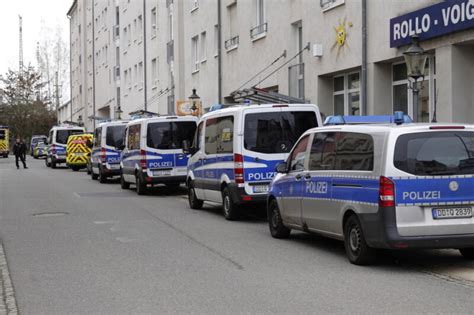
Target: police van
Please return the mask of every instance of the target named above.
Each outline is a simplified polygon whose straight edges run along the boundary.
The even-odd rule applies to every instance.
[[[49,131],[48,142],[48,148],[45,160],[45,164],[47,167],[56,168],[57,164],[66,163],[66,151],[67,141],[70,135],[79,134],[85,133],[85,128],[77,126],[67,125],[62,125],[60,126],[55,126]]]
[[[100,183],[105,183],[109,177],[120,176],[120,161],[121,150],[119,149],[123,144],[126,126],[129,121],[107,121],[105,122],[101,122],[96,128],[94,134],[94,138],[89,168],[89,170],[92,180],[99,179]]]
[[[31,156],[33,156],[34,150],[37,144],[41,142],[46,142],[48,137],[45,135],[34,135],[31,137],[30,144],[30,152]]]
[[[9,138],[10,140],[9,133],[9,127],[0,125],[0,155],[4,157],[2,158],[8,158],[10,145]]]
[[[165,184],[171,187],[176,187],[185,182],[186,176],[186,167],[188,159],[187,155],[183,153],[183,142],[192,140],[196,130],[197,118],[193,116],[155,116],[153,117],[145,117],[132,120],[127,124],[125,134],[125,142],[122,148],[120,168],[121,168],[121,189],[128,189],[131,184],[135,184],[136,188],[137,194],[142,195],[147,193],[147,187],[159,184]]]
[[[191,156],[188,163],[188,175],[187,179],[189,206],[196,210],[202,207],[204,200],[222,204],[224,217],[229,220],[238,219],[241,205],[254,203],[265,202],[270,182],[275,174],[275,168],[277,164],[285,160],[294,144],[303,132],[311,128],[322,125],[318,106],[310,104],[266,104],[262,105],[239,105],[210,111],[201,117],[193,145],[190,149]]]
[[[474,125],[402,124],[400,120],[397,124],[328,126],[309,130],[298,141],[286,162],[277,167],[278,174],[272,183],[268,198],[268,218],[271,235],[276,238],[287,238],[292,229],[318,233],[328,237],[343,240],[349,261],[355,264],[369,264],[374,262],[376,249],[447,248],[459,249],[462,255],[469,259],[474,259],[474,220],[472,210],[474,203]]]

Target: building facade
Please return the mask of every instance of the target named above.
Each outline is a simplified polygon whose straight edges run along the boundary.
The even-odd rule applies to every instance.
[[[71,55],[72,113],[83,111],[84,122],[91,129],[94,120],[85,117],[114,118],[119,108],[125,117],[134,110],[145,109],[163,114],[175,112],[178,105],[186,102],[193,89],[197,91],[205,108],[217,103],[235,102],[235,91],[255,87],[287,95],[319,105],[325,115],[389,114],[399,109],[413,116],[414,97],[403,56],[410,43],[410,37],[416,34],[420,36],[422,46],[428,55],[424,76],[419,80],[418,115],[420,121],[470,122],[474,120],[474,7],[473,0],[440,1],[436,0],[401,1],[397,0],[180,0],[76,0],[69,12],[71,27]]]

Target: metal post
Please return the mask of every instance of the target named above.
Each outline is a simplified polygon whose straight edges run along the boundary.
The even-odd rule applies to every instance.
[[[361,99],[360,115],[367,115],[367,65],[368,61],[367,56],[367,44],[368,46],[367,39],[367,0],[362,0],[362,54],[361,77],[361,86],[360,101]]]
[[[412,85],[413,99],[413,120],[414,122],[418,122],[418,97],[419,91],[417,81],[417,79],[415,79]]]

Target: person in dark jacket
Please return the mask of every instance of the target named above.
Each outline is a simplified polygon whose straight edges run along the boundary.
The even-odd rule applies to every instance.
[[[19,169],[19,158],[23,164],[24,168],[27,169],[26,162],[25,163],[26,157],[26,150],[27,152],[26,144],[21,140],[23,139],[18,138],[13,148],[13,152],[15,156],[15,160],[17,169]]]

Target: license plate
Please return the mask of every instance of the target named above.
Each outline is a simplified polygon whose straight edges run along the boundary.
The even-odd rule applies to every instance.
[[[470,207],[456,207],[454,208],[436,208],[432,209],[432,214],[434,219],[445,219],[464,218],[471,218],[472,216],[472,208]]]
[[[267,185],[256,185],[254,186],[253,187],[253,192],[256,193],[264,193],[268,192],[269,188],[269,186]]]
[[[120,165],[118,164],[109,164],[110,169],[119,169]]]
[[[163,170],[161,171],[153,171],[153,175],[156,176],[170,176],[171,174],[171,170]]]

